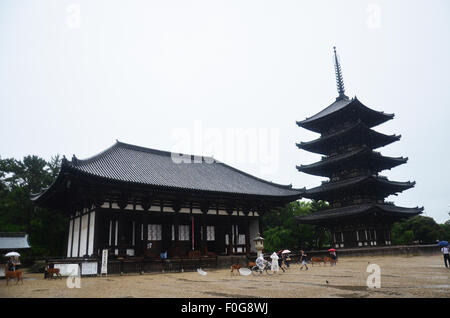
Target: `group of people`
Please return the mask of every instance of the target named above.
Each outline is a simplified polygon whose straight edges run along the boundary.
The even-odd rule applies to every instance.
[[[277,251],[279,252],[274,252],[270,257],[272,260],[271,265],[270,265],[272,270],[277,272],[281,269],[284,273],[289,267],[289,261],[290,259],[286,253],[282,253],[282,251]],[[259,256],[262,257],[262,256],[263,255]]]
[[[277,271],[281,269],[284,273],[289,267],[290,256],[286,253],[282,253],[282,251],[278,251],[273,253],[270,257],[272,260],[271,266],[272,270]],[[302,271],[305,266],[305,270],[309,270],[307,265],[308,261],[308,256],[302,249],[300,252],[300,260],[301,264],[300,269]],[[262,253],[255,262],[261,268],[268,262],[264,260]],[[329,256],[329,257],[333,259],[335,265],[336,263],[337,256],[335,250],[331,250]],[[448,249],[447,251],[447,257],[448,255]]]

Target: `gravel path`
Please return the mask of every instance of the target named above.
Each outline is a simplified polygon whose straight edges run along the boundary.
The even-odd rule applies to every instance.
[[[307,271],[299,269],[299,265],[292,265],[288,271],[270,276],[244,276],[232,275],[228,269],[204,269],[208,274],[204,276],[196,272],[170,273],[80,278],[80,288],[68,288],[66,278],[59,280],[43,280],[43,274],[25,273],[23,285],[12,282],[6,287],[6,280],[0,280],[0,297],[70,297],[124,297],[203,298],[207,297],[220,298],[228,298],[243,297],[248,298],[277,297],[294,298],[317,297],[391,297],[450,297],[450,269],[444,268],[442,256],[397,256],[349,257],[341,258],[336,267],[314,265]],[[371,273],[366,271],[369,264],[378,264],[381,270],[381,289],[367,289],[366,280]]]

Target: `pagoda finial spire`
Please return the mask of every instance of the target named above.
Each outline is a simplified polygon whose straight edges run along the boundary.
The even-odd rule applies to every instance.
[[[336,100],[347,99],[349,98],[345,95],[345,91],[343,77],[341,68],[336,51],[336,47],[335,46],[333,47],[334,51],[334,56],[335,68],[336,80],[337,88],[339,95],[336,99]]]

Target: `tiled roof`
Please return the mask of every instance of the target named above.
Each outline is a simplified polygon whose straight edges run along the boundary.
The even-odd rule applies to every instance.
[[[365,158],[359,166],[370,167],[375,171],[379,171],[391,168],[407,162],[408,158],[398,157],[392,157],[382,156],[380,153],[372,151],[369,147],[362,147],[348,152],[325,158],[320,161],[307,165],[296,166],[298,170],[305,173],[313,174],[322,176],[326,176],[330,173],[340,168],[348,166],[355,168],[359,165],[354,164],[356,158],[357,159]]]
[[[363,214],[373,212],[379,212],[399,217],[410,217],[416,215],[421,214],[423,210],[423,207],[419,208],[420,207],[410,208],[400,207],[390,204],[364,204],[328,209],[317,212],[313,212],[312,214],[305,216],[300,216],[295,218],[301,223],[312,223],[310,224],[319,223],[322,221],[327,221],[332,220],[336,218],[348,217],[352,217]]]
[[[385,146],[400,139],[402,135],[386,135],[369,128],[362,121],[358,121],[357,123],[344,129],[338,131],[329,135],[323,136],[320,137],[311,141],[297,143],[297,147],[308,151],[328,155],[331,150],[342,144],[345,144],[349,139],[358,141],[369,146],[374,149],[380,147]]]
[[[302,121],[298,121],[297,124],[299,126],[310,130],[318,132],[322,132],[323,127],[319,129],[316,125],[321,121],[323,126],[323,121],[329,119],[333,115],[337,114],[349,107],[352,107],[352,112],[356,110],[362,115],[357,116],[359,119],[364,121],[369,127],[372,127],[393,118],[395,116],[392,114],[386,114],[383,112],[376,111],[364,105],[356,98],[351,99],[346,98],[337,100],[327,107],[318,113]],[[324,127],[328,127],[330,125],[324,125]]]
[[[30,248],[30,246],[28,242],[28,234],[22,233],[13,233],[1,232],[0,235],[0,249],[5,250],[10,250],[19,249]]]
[[[322,185],[314,188],[308,189],[303,193],[303,197],[313,199],[323,199],[322,196],[328,193],[338,193],[344,189],[348,189],[352,187],[356,187],[360,188],[362,185],[370,183],[373,187],[374,191],[382,191],[388,192],[392,194],[403,191],[410,188],[414,187],[415,182],[403,182],[391,181],[384,177],[371,175],[367,175],[365,176],[361,176],[345,179],[341,181],[323,183]]]
[[[258,178],[229,166],[212,158],[206,157],[182,156],[189,159],[190,163],[183,162],[179,163],[180,155],[167,152],[118,142],[111,147],[97,155],[85,160],[79,160],[74,157],[72,161],[64,160],[63,167],[89,175],[122,182],[182,189],[258,195],[271,196],[300,196],[302,189],[294,189],[290,186],[281,185]]]

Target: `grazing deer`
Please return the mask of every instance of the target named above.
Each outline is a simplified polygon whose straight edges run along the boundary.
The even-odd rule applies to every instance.
[[[324,263],[324,259],[320,257],[312,257],[311,260],[312,267],[315,263],[320,263],[318,264]]]
[[[55,275],[56,277],[57,278],[62,279],[62,277],[60,273],[60,269],[58,268],[49,268],[47,264],[46,268],[47,278],[51,278],[52,279]]]
[[[240,275],[239,268],[240,270],[241,266],[237,264],[233,264],[231,267],[231,274],[233,275],[235,269],[237,271],[238,275]]]
[[[332,258],[328,257],[324,257],[324,263],[325,265],[328,261],[330,264],[331,267],[333,264],[336,265],[336,260]]]

